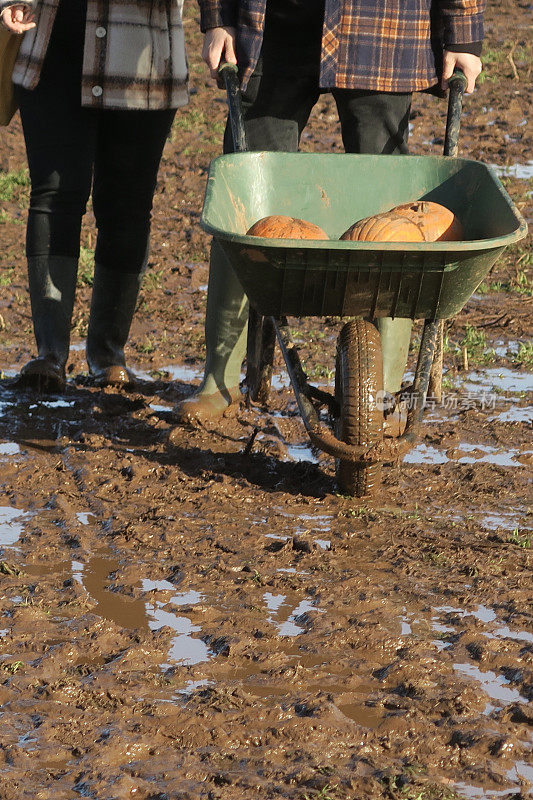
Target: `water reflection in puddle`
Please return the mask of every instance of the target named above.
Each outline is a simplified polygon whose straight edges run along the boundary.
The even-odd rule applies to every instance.
[[[297,519],[305,523],[311,522],[313,530],[330,531],[333,523],[333,515],[322,515],[318,514],[316,515],[300,514]],[[297,528],[297,532],[302,532],[311,529],[305,525]]]
[[[518,163],[510,165],[491,165],[498,176],[502,177],[512,177],[523,180],[527,180],[533,178],[533,160],[530,160],[523,164]]]
[[[492,635],[496,638],[508,638],[513,639],[519,641],[525,641],[533,644],[533,634],[526,631],[515,631],[506,626],[502,626],[494,631]],[[484,634],[488,636],[490,634]]]
[[[20,522],[20,518],[23,517],[25,512],[19,509],[10,507],[0,507],[0,546],[6,547],[15,545],[23,531],[24,525]]]
[[[517,527],[518,521],[518,516],[511,514],[488,514],[481,519],[480,523],[485,529],[494,530],[499,528],[503,528],[510,531]]]
[[[59,408],[69,408],[75,406],[75,401],[58,400],[54,401],[43,400],[38,403],[33,404],[28,407],[30,411],[31,410],[39,408],[48,408],[52,409]]]
[[[119,569],[119,561],[104,554],[92,557],[86,564],[73,560],[71,565],[73,578],[82,585],[96,603],[93,612],[98,615],[128,629],[144,628],[155,631],[168,626],[178,634],[172,638],[167,662],[161,665],[164,669],[174,665],[192,665],[208,660],[210,655],[207,645],[201,640],[190,635],[202,630],[187,617],[177,615],[167,608],[171,604],[180,605],[195,605],[202,597],[201,593],[194,591],[176,593],[174,585],[165,580],[155,581],[143,578],[140,585],[145,592],[159,591],[172,592],[173,596],[168,600],[162,601],[156,600],[130,599],[106,587],[109,583],[113,573]]]
[[[445,453],[432,446],[429,446],[424,443],[420,443],[406,454],[403,460],[404,463],[425,464],[442,464],[448,462],[448,459]]]
[[[186,364],[178,365],[164,365],[156,371],[162,374],[167,373],[171,380],[187,383],[191,383],[202,377],[202,367],[187,365]],[[153,381],[153,376],[149,372],[138,369],[135,369],[136,374],[140,379],[148,381]]]
[[[20,447],[16,442],[0,442],[0,457],[5,456],[13,456],[18,454],[21,452]]]
[[[272,376],[271,383],[272,389],[277,390],[282,390],[290,387],[290,379],[287,373],[280,373]]]
[[[90,513],[86,512],[77,512],[76,515],[77,520],[83,525],[88,525],[92,521],[96,519],[94,515]]]
[[[183,695],[190,695],[198,689],[212,685],[213,682],[207,679],[201,679],[195,681],[191,680],[186,682],[185,686],[182,689],[178,690],[178,694]]]
[[[508,410],[488,418],[488,421],[519,423],[526,423],[530,424],[533,423],[533,407],[529,406],[525,407],[518,407],[514,406]]]
[[[268,621],[273,624],[278,628],[278,635],[286,637],[291,636],[296,636],[304,632],[305,628],[300,624],[300,617],[309,612],[313,612],[324,613],[310,600],[303,599],[294,607],[292,602],[287,600],[287,596],[282,594],[276,595],[266,592],[263,596],[267,609],[274,613],[268,616]],[[293,611],[290,611],[285,620],[274,620],[273,614],[279,615],[281,611],[290,609],[293,606]]]
[[[195,590],[190,590],[186,592],[175,593],[175,586],[168,581],[164,580],[154,581],[143,578],[141,585],[144,591],[170,591],[174,593],[169,602],[179,606],[194,605],[198,604],[203,598],[203,594]]]
[[[471,456],[460,455],[454,459],[463,464],[472,464],[478,461],[504,466],[520,466],[520,462],[515,459],[520,455],[527,455],[530,451],[520,452],[516,450],[508,450],[502,452],[493,447],[477,444],[461,443],[458,448],[459,453],[472,453]],[[482,455],[476,455],[479,451]]]
[[[514,355],[518,353],[520,346],[523,342],[515,340],[503,341],[505,340],[497,340],[494,344],[493,349],[496,354],[497,355],[503,358],[508,356],[509,354]]]
[[[492,790],[479,787],[461,782],[457,782],[453,784],[455,790],[458,795],[469,800],[484,800],[484,798],[495,798],[504,797],[516,794],[516,787],[514,788],[503,790]]]
[[[310,462],[317,465],[319,462],[318,458],[314,454],[310,445],[306,443],[302,443],[300,444],[286,444],[286,449],[290,460],[297,462]]]
[[[18,737],[17,745],[22,748],[28,752],[31,752],[37,749],[34,745],[39,741],[31,734],[34,732],[29,732]]]
[[[326,551],[331,549],[331,541],[329,540],[319,539],[315,539],[314,542],[320,547],[324,550],[326,550]]]
[[[485,392],[488,390],[496,390],[504,392],[515,393],[529,392],[533,391],[533,375],[527,372],[516,371],[508,368],[489,368],[481,371],[473,371],[463,376],[458,375],[456,381],[465,390],[472,393],[479,392]]]
[[[164,610],[165,603],[157,601],[155,604],[146,603],[146,610],[149,616],[148,625],[151,630],[156,631],[166,626],[172,628],[178,635],[173,637],[168,655],[169,662],[161,665],[165,669],[175,664],[192,665],[209,660],[209,651],[207,646],[202,640],[191,637],[191,633],[199,632],[201,628],[193,624],[189,618],[178,616],[171,612]]]
[[[501,466],[518,467],[524,466],[517,458],[529,455],[531,451],[519,451],[515,449],[510,449],[503,451],[490,446],[480,444],[462,443],[451,451],[444,452],[435,447],[420,443],[408,452],[403,459],[404,463],[421,464],[443,464],[452,461],[461,464],[487,463]]]
[[[526,781],[533,785],[533,766],[523,761],[516,761],[512,767],[506,771],[505,776],[508,780],[514,782],[516,786],[506,789],[487,789],[463,782],[454,782],[454,788],[458,795],[469,800],[484,800],[484,798],[496,798],[509,796],[516,797],[524,797],[521,786],[521,781]],[[531,789],[525,793],[531,797]]]
[[[524,761],[516,761],[512,769],[507,772],[507,777],[511,780],[516,780],[523,779],[533,784],[533,764],[528,764]]]
[[[175,591],[175,586],[168,581],[164,580],[160,580],[154,581],[146,579],[142,579],[141,582],[142,589],[145,591]]]
[[[453,664],[454,670],[463,676],[477,681],[482,684],[482,689],[491,699],[499,701],[500,704],[506,705],[514,702],[527,703],[527,699],[518,692],[518,690],[508,687],[509,681],[508,679],[491,671],[483,672],[473,664],[467,663]]]
[[[488,638],[505,638],[533,643],[533,634],[526,631],[518,630],[514,630],[505,625],[492,608],[479,604],[475,610],[469,610],[451,606],[440,606],[433,609],[438,614],[432,617],[431,622],[431,626],[432,630],[442,633],[454,633],[457,629],[451,624],[445,625],[438,621],[440,619],[439,614],[452,615],[462,619],[470,615],[486,625],[491,625],[490,630],[482,632],[482,635]]]

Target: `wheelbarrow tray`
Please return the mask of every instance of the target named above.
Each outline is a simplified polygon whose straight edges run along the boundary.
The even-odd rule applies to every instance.
[[[452,317],[460,311],[506,246],[524,237],[528,227],[491,168],[477,161],[440,156],[377,156],[371,155],[282,153],[261,151],[236,153],[219,157],[210,164],[201,222],[203,229],[215,237],[233,266],[253,306],[263,316],[355,316],[439,319]],[[425,243],[371,242],[338,242],[340,235],[357,220],[388,210],[399,204],[421,199],[443,203],[459,217],[465,230],[465,241]],[[323,227],[330,240],[283,240],[246,236],[247,229],[258,220],[274,213],[302,218]]]

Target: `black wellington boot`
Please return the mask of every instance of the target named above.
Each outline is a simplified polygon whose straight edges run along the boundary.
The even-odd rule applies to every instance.
[[[126,368],[124,349],[128,337],[142,279],[142,274],[119,272],[107,269],[96,263],[95,268],[86,352],[91,375],[94,377],[96,385],[103,386],[112,385],[130,387],[135,383],[135,375]]]
[[[34,388],[39,391],[55,393],[63,391],[66,385],[65,368],[69,353],[71,320],[76,288],[78,262],[77,258],[62,256],[40,256],[28,258],[29,287],[34,331],[39,356],[27,363],[22,369],[16,384],[22,388]]]

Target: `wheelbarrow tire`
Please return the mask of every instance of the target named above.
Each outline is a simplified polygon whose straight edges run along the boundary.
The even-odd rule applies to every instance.
[[[340,413],[336,420],[335,431],[337,438],[350,445],[369,446],[380,442],[383,437],[383,411],[378,402],[383,386],[383,374],[380,336],[375,326],[363,319],[354,319],[345,324],[338,336],[335,379],[335,395]],[[376,492],[381,482],[382,463],[366,465],[362,462],[354,462],[338,459],[336,463],[336,476],[339,489],[343,494],[359,497],[369,496]]]

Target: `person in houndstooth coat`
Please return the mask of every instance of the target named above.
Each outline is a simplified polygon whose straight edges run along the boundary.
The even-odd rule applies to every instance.
[[[65,381],[80,245],[81,222],[92,187],[92,203],[98,231],[95,254],[95,267],[87,343],[87,357],[91,374],[98,385],[133,383],[134,376],[126,367],[124,351],[148,254],[151,210],[161,154],[177,108],[188,103],[187,68],[182,20],[182,0],[110,0],[104,4],[95,0],[27,0],[23,2],[0,0],[0,20],[10,31],[24,35],[13,74],[26,145],[31,182],[31,192],[26,245],[32,314],[38,356],[22,368],[18,383],[47,391],[62,391]]]

